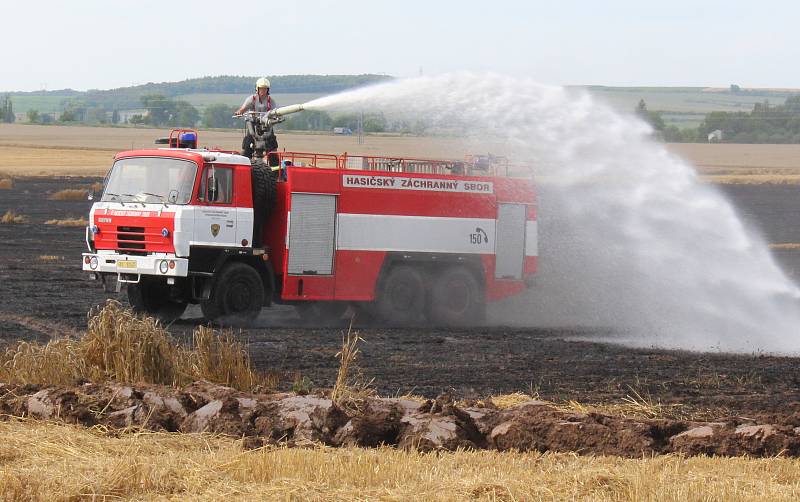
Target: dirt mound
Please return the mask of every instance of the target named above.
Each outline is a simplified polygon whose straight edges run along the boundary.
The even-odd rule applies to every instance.
[[[245,438],[245,446],[253,448],[269,444],[351,446],[371,447],[388,445],[425,451],[467,449],[573,452],[631,457],[677,452],[694,455],[800,456],[800,416],[774,417],[771,423],[741,418],[712,422],[631,419],[594,413],[585,414],[560,410],[545,402],[531,400],[501,411],[490,406],[460,408],[446,395],[423,403],[400,398],[368,398],[341,406],[325,396],[302,396],[291,393],[251,394],[204,382],[197,382],[181,389],[151,385],[85,384],[79,387],[27,386],[0,385],[0,412],[13,416],[24,416],[92,426],[100,424],[114,428],[137,427],[155,431],[210,432]]]

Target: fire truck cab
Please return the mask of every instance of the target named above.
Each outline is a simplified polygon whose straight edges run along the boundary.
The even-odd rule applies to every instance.
[[[116,155],[100,199],[94,203],[85,235],[89,252],[83,254],[83,269],[106,284],[125,285],[133,309],[168,320],[179,318],[188,304],[199,304],[206,319],[222,322],[251,322],[271,302],[294,304],[305,318],[328,319],[339,317],[349,308],[387,324],[474,324],[483,320],[486,304],[522,292],[537,269],[536,193],[530,179],[506,177],[507,165],[503,159],[476,157],[455,161],[281,152],[278,171],[234,153],[192,148],[171,141],[169,148],[124,151]]]

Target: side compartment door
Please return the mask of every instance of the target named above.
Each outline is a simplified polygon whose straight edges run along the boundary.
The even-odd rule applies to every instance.
[[[291,196],[291,204],[289,226],[287,271],[289,275],[305,275],[324,276],[333,274],[333,264],[336,229],[336,211],[337,195],[294,193]]]
[[[496,256],[495,279],[522,279],[524,262],[526,235],[526,215],[527,209],[524,204],[514,204],[498,203],[497,230],[495,252]]]

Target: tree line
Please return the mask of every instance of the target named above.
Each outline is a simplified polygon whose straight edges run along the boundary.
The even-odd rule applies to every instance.
[[[143,97],[150,95],[159,95],[169,98],[173,98],[183,95],[199,93],[212,93],[245,94],[253,92],[254,84],[259,76],[234,76],[224,75],[202,77],[175,82],[151,83],[107,90],[90,90],[82,92],[69,89],[56,91],[39,91],[27,93],[13,93],[32,96],[43,95],[64,97],[65,108],[71,106],[99,107],[105,110],[121,110],[137,108]],[[384,75],[365,74],[361,75],[290,75],[268,76],[271,82],[272,93],[309,93],[330,94],[357,87],[387,81],[393,77]]]
[[[660,112],[651,111],[647,109],[645,102],[641,100],[635,111],[638,116],[650,124],[659,136],[668,142],[707,142],[714,131],[720,131],[719,136],[711,140],[726,143],[769,143],[773,144],[800,143],[800,94],[788,96],[783,104],[773,105],[768,100],[755,104],[751,112],[734,112],[716,111],[708,113],[698,127],[681,129],[675,126],[666,126]]]

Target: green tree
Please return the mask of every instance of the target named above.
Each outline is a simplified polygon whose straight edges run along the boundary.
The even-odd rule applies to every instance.
[[[196,108],[186,101],[174,101],[173,107],[170,111],[170,116],[167,125],[174,127],[195,127],[200,119],[200,115]]]
[[[659,112],[648,110],[644,99],[641,98],[635,110],[636,115],[649,124],[657,131],[663,132],[666,126],[664,121]]]
[[[171,114],[174,110],[174,102],[159,94],[148,94],[141,97],[141,104],[146,108],[148,112],[144,119],[146,123],[157,126],[166,124],[171,117]]]
[[[77,120],[76,115],[74,111],[70,109],[65,109],[60,116],[59,119],[60,122],[74,122]]]
[[[364,114],[363,127],[364,132],[385,132],[387,129],[387,122],[385,118],[382,113],[378,113],[374,114]]]
[[[99,124],[104,124],[108,122],[106,110],[101,107],[89,107],[86,111],[86,122],[90,123]]]
[[[39,114],[38,110],[34,109],[29,109],[27,112],[27,117],[29,122],[34,123],[38,122],[39,120]]]
[[[0,122],[14,123],[15,117],[13,110],[13,106],[11,98],[9,94],[6,94],[0,102]]]
[[[111,122],[113,124],[118,124],[120,121],[120,115],[118,110],[114,109],[112,113]]]
[[[214,104],[206,107],[204,111],[202,120],[205,127],[214,128],[237,128],[239,125],[239,120],[232,117],[234,111],[229,105],[221,104]]]
[[[283,130],[306,130],[327,131],[333,128],[333,121],[331,117],[328,113],[319,111],[307,111],[302,113],[291,115],[278,127]]]
[[[199,119],[199,112],[189,103],[185,101],[176,101],[159,94],[150,94],[142,97],[142,104],[148,110],[148,114],[144,118],[146,123],[157,126],[167,125],[174,127],[194,127]]]

